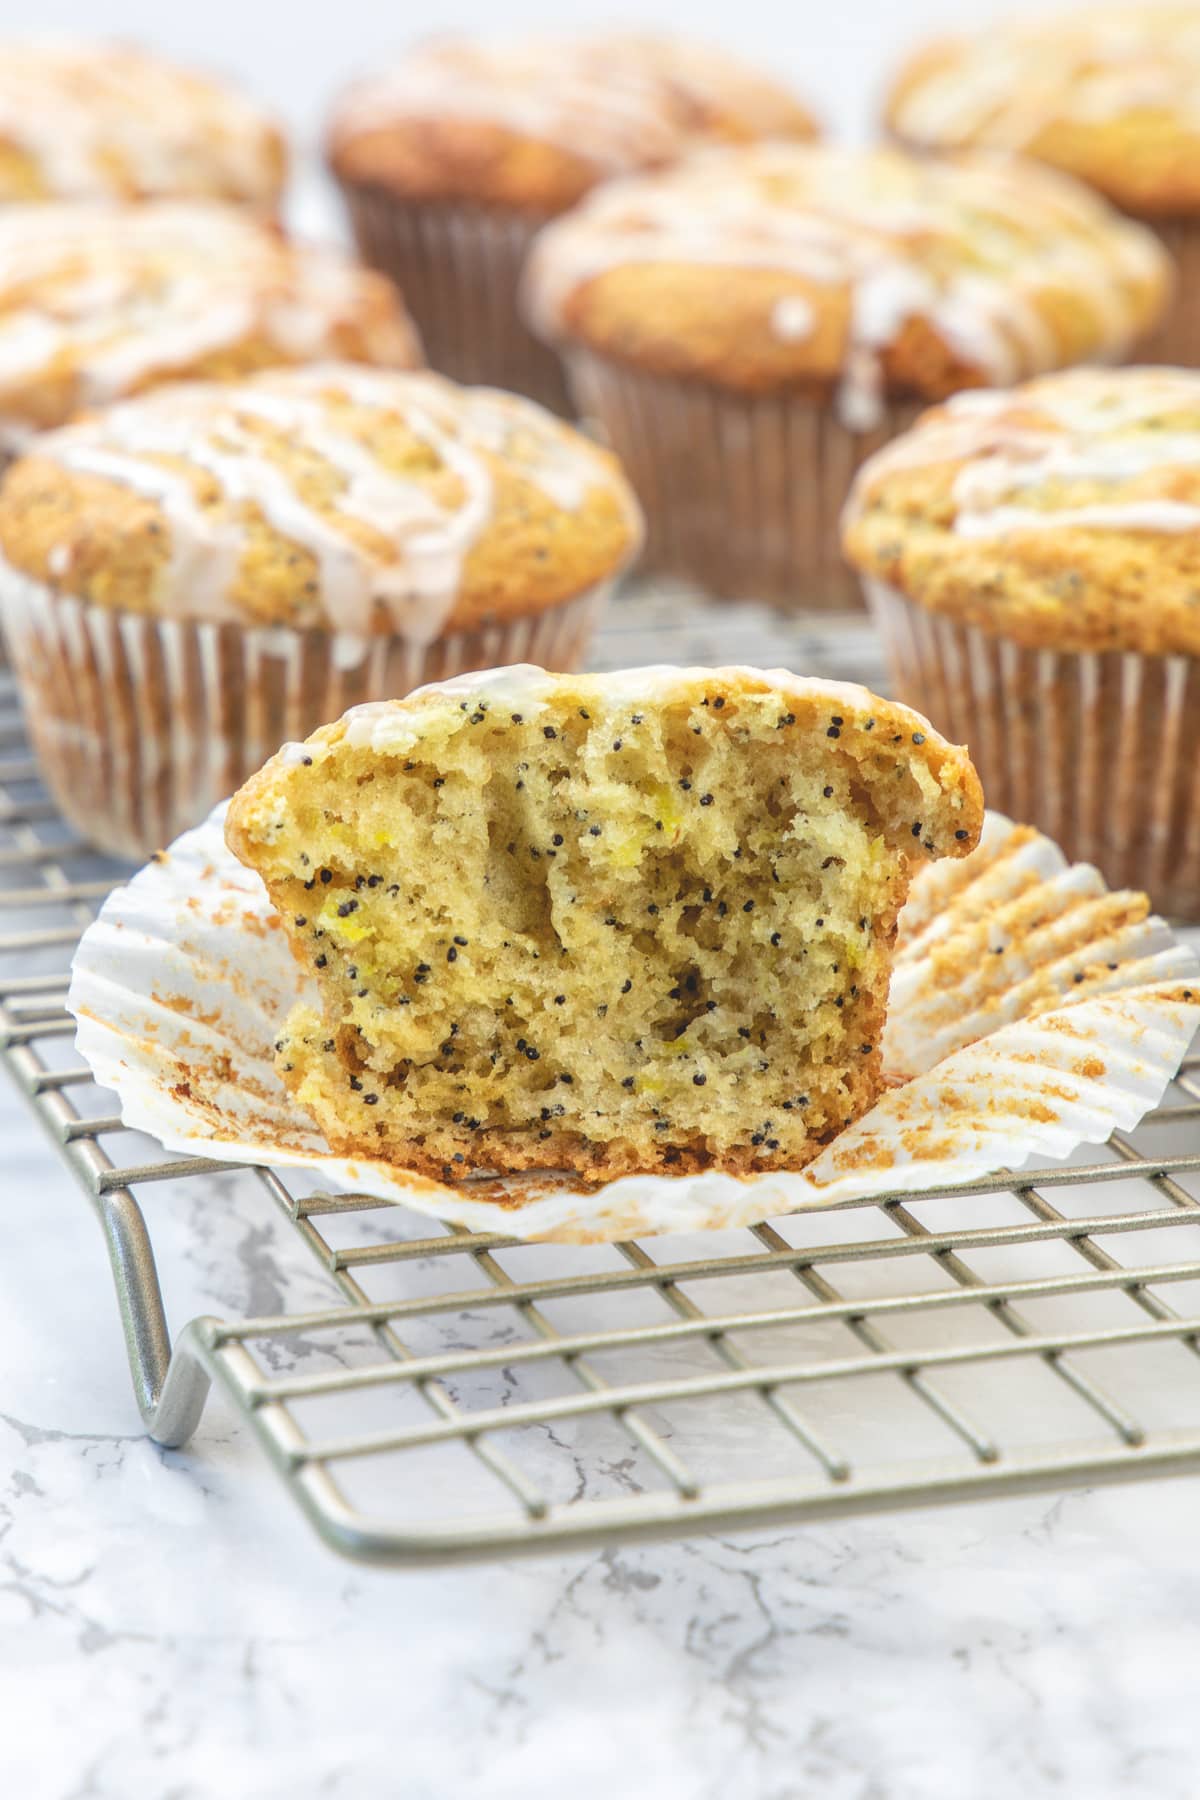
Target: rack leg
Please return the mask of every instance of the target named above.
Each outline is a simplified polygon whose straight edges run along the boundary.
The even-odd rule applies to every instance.
[[[140,1208],[129,1189],[115,1189],[102,1195],[99,1208],[112,1268],[135,1393],[140,1412],[151,1438],[167,1447],[179,1447],[192,1435],[201,1415],[211,1381],[185,1332],[174,1359],[150,1237]]]

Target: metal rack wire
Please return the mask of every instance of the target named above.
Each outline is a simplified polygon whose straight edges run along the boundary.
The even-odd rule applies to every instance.
[[[1188,1060],[1164,1107],[1138,1130],[1071,1165],[975,1182],[938,1196],[896,1196],[720,1235],[574,1249],[433,1228],[379,1202],[311,1191],[274,1173],[173,1157],[127,1132],[74,1053],[63,1001],[72,946],[119,871],[103,865],[59,823],[27,755],[12,687],[0,676],[0,1042],[7,1067],[91,1201],[107,1240],[138,1403],[150,1434],[167,1446],[187,1441],[215,1381],[326,1542],[351,1556],[392,1564],[512,1554],[573,1544],[731,1528],[1200,1469],[1200,1056]],[[248,1319],[192,1318],[171,1342],[146,1216],[153,1183],[176,1193],[198,1178],[251,1188],[313,1254],[329,1292],[326,1303]],[[601,664],[680,652],[677,600],[625,614],[598,649]],[[867,639],[853,633],[831,651],[827,639],[750,644],[759,657],[870,675]],[[691,619],[685,655],[712,661],[707,621]],[[775,629],[742,615],[737,646]]]

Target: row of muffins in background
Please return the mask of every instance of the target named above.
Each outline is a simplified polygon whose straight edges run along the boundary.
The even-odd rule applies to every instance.
[[[37,744],[61,800],[92,839],[136,855],[192,821],[276,746],[351,703],[462,668],[526,657],[562,666],[580,656],[598,594],[638,548],[637,505],[612,462],[532,407],[459,392],[432,380],[335,369],[136,401],[38,443],[5,489],[0,538],[11,572],[4,604]],[[781,595],[811,604],[815,569],[832,582],[837,506],[862,455],[912,419],[924,398],[1126,349],[1162,305],[1167,289],[1162,254],[1074,183],[1031,167],[815,150],[800,143],[714,153],[669,172],[604,186],[540,240],[530,290],[550,340],[568,343],[580,386],[625,453],[659,541],[697,555],[690,573],[739,593],[771,588],[760,549],[768,547]],[[392,209],[457,215],[453,230],[361,237],[368,253],[397,273],[397,245],[420,241],[429,279],[408,270],[409,295],[430,295],[432,323],[465,323],[474,344],[502,345],[511,276],[461,280],[473,215],[520,215],[524,180],[559,210],[602,175],[707,138],[745,137],[756,107],[778,134],[788,100],[710,60],[707,104],[698,79],[671,82],[643,44],[648,74],[603,75],[610,110],[580,96],[605,62],[586,54],[573,80],[571,152],[551,130],[560,88],[534,106],[522,83],[563,45],[513,63],[524,124],[515,132],[488,120],[483,94],[456,116],[440,76],[420,78],[412,130],[386,115],[387,83],[368,108],[355,166],[343,126],[334,129],[335,164]],[[958,622],[983,632],[989,648],[1064,652],[1052,682],[1040,657],[1045,707],[1103,732],[1099,748],[1078,759],[1059,725],[1061,764],[1091,771],[1087,802],[1058,804],[1061,825],[1037,814],[1047,737],[1015,750],[1008,710],[1029,719],[1029,693],[988,675],[929,686],[935,655],[896,660],[902,691],[973,742],[989,718],[988,794],[1066,838],[1076,818],[1095,821],[1087,850],[1113,875],[1118,850],[1158,846],[1167,906],[1194,911],[1200,894],[1194,824],[1174,769],[1188,770],[1187,705],[1155,706],[1161,683],[1187,684],[1197,646],[1184,600],[1179,631],[1155,638],[1106,601],[1101,568],[1090,566],[1088,643],[1058,636],[1035,577],[1027,585],[1032,629],[1006,615],[1001,638],[966,566]],[[135,388],[167,375],[238,376],[261,364],[333,355],[405,365],[417,352],[396,298],[379,288],[334,324],[300,332],[295,302],[320,290],[313,254],[270,243],[272,256],[306,260],[273,289],[277,323],[220,336],[201,273],[237,267],[184,208],[158,276],[139,290],[122,356],[120,331],[81,358],[73,335],[112,273],[116,214],[103,227],[105,271],[85,266],[83,303],[57,301],[54,377],[25,381],[26,425],[55,423],[55,391],[67,409],[120,392],[123,360]],[[1134,467],[1137,500],[1177,483],[1196,387],[1186,376],[1167,398],[1135,375],[1113,378],[1101,402],[1162,450]],[[897,594],[937,614],[921,587],[921,558],[895,554],[895,536],[924,539],[921,505],[931,506],[951,564],[961,555],[950,484],[900,506],[889,540],[865,557],[851,521],[850,552],[875,577],[881,618]],[[512,186],[508,197],[439,193],[430,166],[478,156],[481,143]],[[176,318],[176,357],[145,369],[163,292],[173,292],[191,234],[191,326]],[[1114,738],[1104,672],[1114,651],[1133,653],[1140,687]],[[1128,543],[1097,519],[1038,531],[1069,563],[1077,532],[1104,533],[1119,563]],[[582,125],[602,111],[608,162],[579,155]],[[1165,529],[1142,515],[1136,542],[1152,572]],[[1049,429],[1067,439],[1105,437],[1106,419],[1066,425],[1054,415]],[[1136,783],[1150,768],[1173,798],[1149,813]],[[168,209],[146,208],[125,230],[145,246]],[[1027,805],[1005,797],[1010,764],[1031,771]],[[994,424],[937,466],[990,453]],[[1104,484],[1130,477],[1098,454],[1086,478]],[[973,696],[965,732],[945,711],[965,691]],[[1092,685],[1065,715],[1063,681]],[[200,355],[192,332],[207,311],[212,333]],[[1125,803],[1117,808],[1113,757],[1123,758]],[[481,292],[502,323],[487,339]],[[812,130],[797,108],[788,117],[799,141]],[[422,145],[430,192],[417,193]],[[457,240],[458,266],[437,260]]]
[[[1043,370],[1136,353],[1161,319],[1171,294],[1170,266],[1157,241],[1067,176],[990,154],[944,159],[820,147],[813,115],[785,89],[720,52],[667,38],[612,35],[488,42],[448,40],[421,45],[346,93],[329,123],[328,150],[365,258],[398,283],[434,367],[459,380],[503,387],[595,421],[625,464],[649,519],[644,563],[725,595],[753,594],[797,607],[858,604],[838,553],[835,518],[854,467],[929,404],[965,387],[1006,386]],[[413,344],[375,332],[298,329],[298,289],[332,284],[311,255],[288,273],[219,237],[216,221],[167,215],[96,229],[121,241],[68,254],[83,227],[66,214],[59,240],[15,251],[34,231],[27,212],[0,246],[0,426],[10,437],[178,373],[197,378],[330,353],[395,364],[413,361]],[[13,192],[222,195],[268,211],[278,205],[285,159],[277,133],[240,103],[127,52],[45,52],[37,118]],[[132,128],[127,96],[144,85],[161,98]],[[78,114],[48,156],[46,110]],[[257,330],[242,323],[247,286],[268,318]]]

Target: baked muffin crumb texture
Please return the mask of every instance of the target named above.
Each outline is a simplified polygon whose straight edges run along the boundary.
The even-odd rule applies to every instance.
[[[261,876],[320,999],[290,1016],[277,1041],[278,1070],[339,1154],[379,1156],[438,1178],[458,1179],[476,1170],[569,1166],[592,1178],[717,1167],[741,1173],[800,1166],[870,1104],[882,1085],[880,1049],[897,915],[918,862],[971,850],[982,826],[982,796],[967,754],[945,743],[919,715],[851,686],[750,670],[648,669],[601,677],[566,677],[518,666],[425,689],[405,701],[361,708],[281,753],[233,799],[226,824],[230,848]]]

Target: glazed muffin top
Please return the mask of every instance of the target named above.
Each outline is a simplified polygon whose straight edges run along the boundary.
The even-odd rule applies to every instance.
[[[932,610],[1001,632],[1025,646],[1077,651],[1110,649],[1200,655],[1200,371],[1159,368],[1069,371],[1034,381],[1009,393],[968,392],[929,412],[862,467],[845,510],[842,539],[851,564]]]
[[[104,43],[51,40],[4,43],[0,48],[0,202],[58,199],[82,200],[208,197],[245,203],[265,212],[275,210],[286,175],[286,150],[276,125],[236,91],[135,48]]]
[[[719,49],[673,37],[613,33],[574,37],[538,36],[499,42],[467,38],[439,39],[417,46],[391,66],[358,82],[344,95],[331,120],[327,145],[334,170],[344,179],[377,184],[414,199],[465,198],[544,214],[566,209],[600,179],[672,162],[699,146],[772,137],[807,138],[817,135],[814,120],[786,88]]]
[[[836,387],[845,423],[862,429],[875,423],[885,393],[935,399],[969,385],[1004,385],[1034,373],[1090,358],[1117,356],[1158,317],[1167,298],[1170,267],[1149,230],[1121,218],[1085,187],[1038,165],[985,155],[934,161],[891,150],[863,151],[773,143],[705,153],[670,171],[603,186],[538,236],[527,275],[525,301],[531,324],[551,341],[575,340],[640,368],[755,392],[788,387]]]
[[[271,371],[233,383],[163,387],[44,436],[8,471],[0,492],[0,548],[11,566],[56,590],[108,607],[142,613],[328,628],[356,637],[385,632],[426,644],[447,628],[539,612],[619,572],[639,547],[641,517],[614,458],[528,401],[491,390],[461,388],[439,377],[332,364]]]
[[[1192,4],[1153,4],[1123,5],[993,24],[974,34],[934,42],[911,58],[895,80],[886,106],[887,123],[899,138],[912,146],[944,150],[982,144],[1024,152],[1078,176],[1133,213],[1158,216],[1200,211],[1200,11]]]
[[[391,283],[332,251],[294,246],[245,210],[217,202],[152,202],[137,206],[46,205],[0,208],[0,450],[20,448],[34,432],[63,423],[82,407],[103,404],[172,378],[225,378],[268,366],[336,357],[399,367],[417,367],[422,360],[417,336]]]

